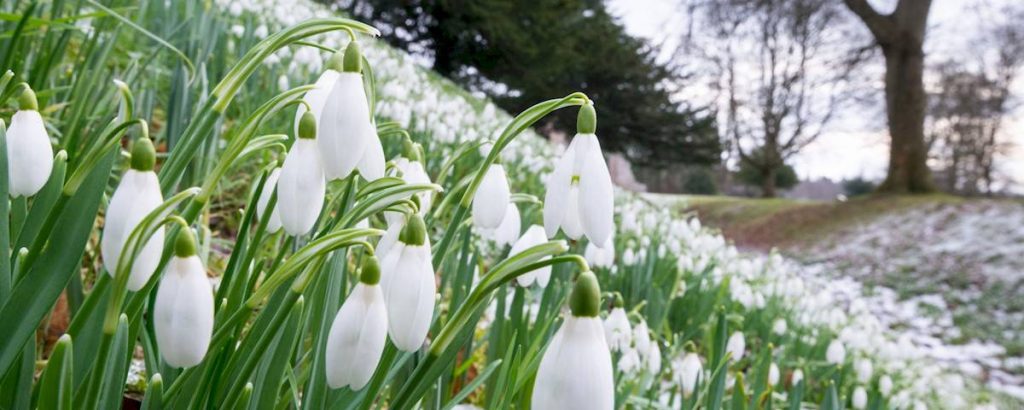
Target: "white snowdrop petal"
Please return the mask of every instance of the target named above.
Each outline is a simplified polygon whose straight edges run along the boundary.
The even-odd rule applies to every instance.
[[[103,236],[101,240],[101,252],[106,269],[112,277],[116,274],[120,258],[127,239],[142,219],[160,205],[163,201],[158,179],[154,172],[129,169],[125,172],[113,194],[106,212]],[[131,267],[127,288],[136,292],[143,287],[155,271],[162,255],[164,240],[164,230],[160,227],[150,238],[140,251]]]
[[[53,167],[53,150],[43,120],[38,111],[30,110],[19,110],[12,116],[10,126],[7,130],[6,136],[9,186],[9,193],[12,197],[33,196],[45,185],[49,178]]]
[[[266,219],[266,229],[268,233],[273,233],[278,231],[281,227],[280,214],[276,205],[267,216],[267,210],[271,197],[277,188],[277,183],[279,179],[281,170],[280,168],[275,168],[268,176],[257,202],[257,212],[260,219]]]
[[[318,121],[318,128],[325,104],[332,89],[339,76],[340,72],[329,69],[323,72],[314,84],[313,89],[304,94],[303,99],[310,107],[313,114]],[[299,104],[296,110],[296,114],[294,124],[294,135],[298,135],[298,128],[299,122],[303,114],[307,111],[305,105]]]
[[[313,227],[322,208],[326,192],[326,182],[317,151],[316,140],[298,138],[286,157],[278,182],[277,191],[277,206],[283,228],[290,235],[298,236],[308,233]]]
[[[596,136],[592,135],[578,135],[577,138],[592,140],[585,145],[586,151],[582,152],[583,162],[580,175],[579,208],[581,225],[588,238],[595,243],[602,244],[606,243],[610,237],[614,228],[613,217],[614,196],[611,178]]]
[[[433,314],[436,286],[432,268],[430,268],[429,251],[425,246],[416,246],[408,245],[403,247],[392,272],[385,274],[382,267],[382,275],[390,276],[390,284],[385,288],[388,318],[388,332],[396,347],[403,351],[410,352],[419,350],[424,343]]]
[[[357,166],[358,170],[362,177],[368,181],[373,181],[383,177],[385,172],[385,159],[382,145],[375,129],[369,137],[364,153]]]
[[[328,385],[333,388],[349,386],[354,390],[358,390],[365,386],[373,374],[379,362],[387,336],[387,315],[382,292],[379,286],[360,283],[355,286],[336,316],[328,336],[327,347],[325,359]]]
[[[551,238],[555,236],[563,221],[569,201],[569,188],[573,175],[573,165],[575,161],[575,141],[573,141],[566,150],[555,166],[554,170],[549,176],[546,185],[543,214],[544,218],[544,225],[547,236]]]
[[[374,131],[370,119],[370,114],[361,74],[340,72],[327,98],[318,127],[317,141],[326,177],[332,180],[345,178],[357,167],[366,150]]]
[[[573,240],[577,240],[581,238],[584,232],[580,218],[580,211],[579,184],[573,184],[568,189],[565,213],[562,219],[561,227],[566,236]]]
[[[548,242],[543,228],[538,225],[531,225],[513,245],[508,256],[511,257],[523,252],[530,248]],[[517,280],[521,286],[529,286],[536,280],[541,287],[546,286],[550,278],[551,270],[550,265],[545,267],[532,271],[518,277]],[[545,260],[550,259],[550,257],[546,257],[540,260]]]
[[[513,244],[519,237],[521,229],[521,216],[516,205],[510,202],[507,207],[505,215],[501,223],[493,233],[493,239],[499,246],[503,246]]]
[[[510,189],[504,167],[500,164],[493,164],[487,170],[474,196],[472,207],[472,215],[475,226],[486,229],[495,229],[500,225],[504,217],[510,198]]]
[[[214,314],[212,288],[201,261],[196,255],[185,258],[173,257],[160,283],[153,314],[157,341],[165,361],[171,366],[181,368],[194,366],[201,362],[207,351],[212,335]]]
[[[614,407],[614,390],[611,357],[603,336],[601,321],[595,317],[575,317],[569,316],[564,322],[545,352],[540,364],[534,386],[532,398],[533,410],[608,410]]]

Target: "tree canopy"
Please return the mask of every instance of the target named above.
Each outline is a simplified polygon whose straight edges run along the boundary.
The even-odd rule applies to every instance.
[[[679,70],[656,61],[656,50],[642,40],[629,36],[600,0],[354,0],[337,3],[343,10],[380,28],[386,41],[411,53],[432,59],[435,70],[472,90],[485,93],[503,108],[513,112],[523,111],[536,101],[558,97],[579,90],[594,99],[599,119],[599,134],[606,149],[623,153],[632,161],[655,167],[681,162],[701,164],[718,163],[721,149],[712,112],[705,107],[692,107],[673,98],[670,84],[681,82]],[[570,133],[574,132],[575,112],[567,109],[542,126]]]

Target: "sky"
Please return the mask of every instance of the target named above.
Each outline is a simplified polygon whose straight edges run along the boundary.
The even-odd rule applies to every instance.
[[[846,112],[845,120],[831,128],[792,160],[792,164],[801,178],[827,177],[835,180],[858,177],[880,179],[884,177],[888,159],[888,139],[882,111],[870,112],[862,108],[852,108],[866,112]],[[934,0],[926,43],[926,51],[930,59],[938,59],[961,52],[967,45],[962,33],[977,32],[982,10],[998,9],[999,5],[1021,0]],[[661,55],[665,58],[676,48],[685,16],[679,6],[681,0],[608,0],[608,5],[613,15],[617,16],[632,35],[646,38],[654,45],[663,47]],[[1018,182],[1011,189],[1017,192],[1024,192],[1024,108],[1020,108],[1009,118],[1006,128],[1013,146],[1009,155],[997,159],[997,166],[1002,172]],[[891,11],[895,2],[891,0],[872,0],[881,12]],[[1014,95],[1024,99],[1024,77],[1015,83]]]

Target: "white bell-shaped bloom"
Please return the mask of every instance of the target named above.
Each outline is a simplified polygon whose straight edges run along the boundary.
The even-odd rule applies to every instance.
[[[533,247],[547,242],[547,238],[544,233],[543,228],[538,225],[531,225],[513,245],[508,256],[511,257],[523,252]],[[520,286],[530,286],[535,280],[540,287],[546,287],[549,282],[552,270],[550,265],[523,274],[516,278]],[[550,257],[545,257],[540,261],[550,259]]]
[[[798,385],[804,378],[804,374],[802,370],[803,369],[797,369],[792,373],[791,380],[791,384],[794,386]]]
[[[323,72],[314,84],[314,88],[304,94],[303,99],[309,106],[312,113],[318,121],[322,118],[327,100],[330,93],[333,89],[336,82],[339,77],[340,73],[334,66],[328,63],[328,68]],[[308,110],[304,104],[299,104],[296,111],[294,127],[294,131],[297,136],[300,121],[303,115]]]
[[[678,371],[679,382],[683,391],[684,398],[692,395],[696,388],[698,380],[702,375],[703,369],[700,358],[694,353],[687,353],[683,359]]]
[[[499,247],[514,244],[520,236],[521,228],[521,216],[516,205],[510,201],[507,208],[505,215],[500,225],[492,231],[486,231]]]
[[[855,361],[855,371],[857,378],[859,382],[864,384],[869,383],[871,379],[873,374],[873,364],[869,359],[863,358]]]
[[[610,268],[614,265],[615,259],[615,250],[613,242],[614,237],[611,237],[607,243],[600,247],[596,246],[593,242],[588,242],[584,254],[584,256],[590,265],[595,267]]]
[[[585,234],[589,240],[600,246],[606,245],[614,229],[613,214],[613,190],[611,178],[597,138],[592,129],[578,129],[579,133],[575,136],[558,162],[548,179],[544,210],[544,225],[548,236],[553,237],[560,228],[572,239],[576,239]],[[581,108],[580,115],[593,115],[593,107],[588,104]]]
[[[352,173],[360,163],[367,149],[376,137],[376,133],[371,121],[371,117],[361,74],[354,72],[342,72],[338,76],[328,96],[318,123],[320,132],[317,140],[321,157],[323,161],[325,174],[330,180],[343,179]]]
[[[879,392],[884,396],[888,396],[892,390],[893,386],[893,382],[891,378],[887,375],[882,375],[879,380]]]
[[[173,367],[182,368],[195,366],[201,362],[207,351],[212,336],[214,315],[212,287],[208,278],[201,260],[195,253],[195,243],[190,230],[181,230],[175,244],[175,256],[171,258],[158,290],[153,313],[157,342],[164,360]]]
[[[537,410],[611,410],[614,405],[614,382],[611,356],[604,338],[602,323],[598,316],[600,301],[600,289],[594,274],[590,271],[579,274],[570,299],[571,314],[567,316],[543,354],[534,385],[532,396],[532,409]]]
[[[632,342],[632,330],[626,313],[622,307],[614,307],[604,322],[606,340],[609,346],[612,351],[621,351],[628,348]]]
[[[381,263],[382,278],[381,285],[384,292],[388,315],[388,333],[398,349],[409,352],[417,351],[423,346],[432,319],[435,302],[436,285],[432,263],[430,245],[422,218],[415,213],[404,226],[398,240],[390,248]]]
[[[772,329],[773,333],[780,336],[786,333],[788,327],[787,322],[784,318],[777,318],[773,323]]]
[[[624,351],[618,362],[618,370],[624,373],[633,374],[640,368],[642,360],[636,349],[632,348],[626,348]]]
[[[833,364],[837,365],[842,364],[845,360],[846,351],[844,345],[837,339],[833,339],[830,343],[827,348],[826,354],[826,358],[827,362]]]
[[[375,258],[370,258],[364,266],[360,281],[353,289],[336,315],[328,336],[325,359],[328,385],[333,388],[348,386],[353,390],[358,390],[364,387],[372,377],[381,357],[387,336],[388,322],[387,312],[383,293],[378,283],[380,275],[380,268]]]
[[[637,325],[633,329],[633,341],[636,348],[640,353],[640,354],[645,356],[649,354],[650,347],[653,343],[651,340],[648,327],[646,321],[641,319]]]
[[[745,352],[745,339],[742,332],[736,331],[730,337],[727,342],[726,350],[730,355],[730,360],[737,361],[741,359]]]
[[[780,371],[778,367],[775,363],[771,363],[770,365],[768,377],[768,382],[770,386],[775,386],[779,382],[780,376]]]
[[[280,215],[277,205],[268,213],[267,207],[273,194],[276,190],[281,171],[281,168],[275,168],[268,176],[257,202],[257,212],[261,220],[264,220],[267,232],[272,233],[276,232],[282,227]]]
[[[163,203],[163,198],[157,175],[153,170],[155,155],[152,144],[148,139],[139,139],[133,147],[132,167],[125,172],[113,194],[106,212],[103,235],[101,242],[101,253],[105,268],[112,277],[116,274],[125,244],[132,232],[147,215]],[[161,226],[154,233],[136,256],[131,268],[126,288],[133,291],[139,291],[148,281],[157,268],[162,255],[164,243],[164,230]]]
[[[854,391],[852,397],[852,405],[854,409],[860,410],[865,408],[868,400],[867,393],[863,386],[857,386]]]
[[[375,127],[371,127],[371,134],[364,152],[357,165],[357,169],[362,177],[368,181],[373,181],[383,177],[385,174],[385,158],[383,148]]]
[[[304,116],[304,121],[308,127],[302,131],[286,156],[277,185],[277,207],[283,228],[289,235],[298,236],[308,233],[314,226],[322,208],[326,193],[326,183],[320,158],[317,153],[317,141],[314,131],[309,131],[308,124],[313,120],[311,116]]]
[[[45,185],[49,178],[53,167],[53,152],[49,137],[40,113],[33,107],[22,104],[22,108],[15,113],[11,119],[10,127],[6,130],[6,140],[8,168],[9,194],[13,197],[29,197],[35,195]],[[35,102],[34,94],[31,94],[31,103]],[[26,95],[32,92],[26,90]]]
[[[662,357],[660,348],[658,342],[652,342],[648,355],[644,359],[644,369],[650,374],[655,375],[660,374],[662,362]]]
[[[418,155],[412,142],[408,140],[408,149],[411,153],[406,153],[394,160],[395,166],[390,174],[399,176],[404,181],[409,184],[430,184],[432,182],[423,165],[418,159]],[[433,190],[425,190],[415,194],[415,198],[418,202],[418,211],[421,216],[426,216],[431,208],[433,199]],[[404,215],[400,212],[390,211],[385,211],[384,215],[389,227],[393,222]],[[410,156],[415,159],[409,159]]]
[[[495,229],[500,225],[505,216],[510,198],[510,189],[504,167],[500,164],[492,164],[488,169],[474,195],[472,206],[472,215],[475,226],[484,229]]]

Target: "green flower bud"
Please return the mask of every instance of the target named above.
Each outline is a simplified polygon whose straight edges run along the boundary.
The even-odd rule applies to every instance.
[[[196,255],[196,242],[194,236],[191,231],[191,229],[182,228],[178,233],[175,242],[174,251],[175,249],[175,255],[180,258],[184,258]]]
[[[362,68],[362,55],[359,47],[357,41],[351,41],[344,52],[343,63],[343,72],[360,73]]]
[[[597,118],[596,117],[596,111],[592,104],[588,102],[580,107],[577,119],[577,133],[582,134],[594,134],[596,131]]]
[[[154,169],[156,158],[154,145],[149,138],[139,137],[132,145],[130,165],[132,169],[139,171],[151,171]]]
[[[573,316],[578,317],[597,317],[600,310],[600,286],[594,272],[587,271],[580,274],[576,281],[569,300],[570,308]]]
[[[18,96],[19,108],[20,110],[29,111],[38,111],[38,104],[37,100],[36,95],[29,85],[24,84],[22,93]]]
[[[399,240],[404,244],[417,246],[424,245],[426,240],[426,229],[424,219],[417,213],[411,213],[408,217],[408,221],[400,233]]]
[[[381,274],[379,260],[375,255],[367,255],[363,261],[360,277],[360,282],[369,285],[375,285],[379,283]]]
[[[405,136],[402,143],[402,156],[406,158],[411,161],[421,161],[420,155],[415,143],[413,143],[411,139]]]
[[[310,111],[306,111],[302,116],[300,120],[298,133],[299,133],[298,137],[305,139],[316,139],[317,123],[316,118]]]

